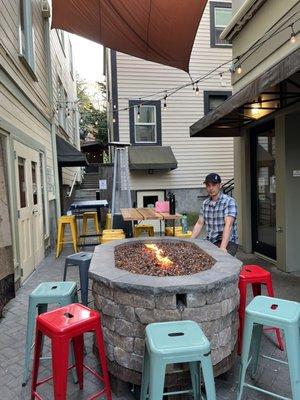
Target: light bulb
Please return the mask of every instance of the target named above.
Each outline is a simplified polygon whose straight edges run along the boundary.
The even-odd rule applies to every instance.
[[[296,37],[294,32],[292,32],[291,35],[290,40],[292,44],[293,42],[293,45],[296,41]]]
[[[198,83],[195,90],[195,95],[199,96],[199,90]]]
[[[116,120],[113,116],[113,123],[117,122],[116,121]]]
[[[242,73],[242,69],[240,65],[239,65],[236,70],[237,74],[241,74]]]

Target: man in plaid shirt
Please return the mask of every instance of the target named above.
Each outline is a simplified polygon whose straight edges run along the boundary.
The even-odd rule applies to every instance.
[[[206,228],[206,239],[210,241],[224,251],[234,256],[237,250],[237,228],[236,224],[237,212],[237,208],[236,201],[231,197],[221,192],[221,179],[219,175],[215,173],[208,174],[204,182],[209,196],[203,203],[199,218],[193,229],[191,238],[198,238],[204,224]]]

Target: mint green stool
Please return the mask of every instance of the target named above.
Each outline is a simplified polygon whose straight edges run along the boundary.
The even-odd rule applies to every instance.
[[[71,304],[78,301],[77,292],[77,284],[74,282],[44,282],[37,286],[29,296],[28,315],[27,329],[25,349],[24,371],[23,376],[22,387],[27,384],[29,376],[29,368],[31,352],[33,340],[35,320],[37,315],[47,311],[49,304],[57,304],[60,306]],[[73,373],[74,381],[77,381],[76,374]]]
[[[289,366],[290,378],[293,400],[300,400],[300,336],[299,332],[300,326],[300,304],[296,302],[264,296],[256,296],[246,308],[246,314],[243,338],[243,342],[238,396],[238,400],[242,400],[243,388],[247,387],[280,399],[291,400],[291,399],[263,389],[245,382],[246,371],[250,364],[252,368],[252,378],[254,378],[257,370],[260,348],[262,331],[264,325],[278,328],[284,331],[288,363],[265,355],[260,355],[264,358],[282,363]]]
[[[210,343],[202,331],[198,324],[192,321],[176,321],[150,324],[146,327],[145,348],[142,380],[140,400],[161,400],[164,395],[171,395],[187,393],[193,393],[194,400],[199,400],[201,393],[201,385],[200,364],[203,372],[207,400],[216,400],[216,396],[213,371],[211,359]],[[193,390],[189,390],[164,393],[164,387],[165,373],[167,364],[180,363],[185,363],[189,363]]]

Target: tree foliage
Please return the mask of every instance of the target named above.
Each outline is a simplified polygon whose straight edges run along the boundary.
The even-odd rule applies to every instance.
[[[84,140],[88,136],[94,136],[96,140],[103,144],[107,144],[108,139],[107,126],[106,101],[98,100],[105,98],[106,90],[105,82],[97,82],[95,86],[95,94],[93,97],[88,90],[88,83],[77,75],[76,79],[77,89],[77,96],[79,100],[78,107],[80,114],[80,120],[79,124],[80,130],[80,137]]]

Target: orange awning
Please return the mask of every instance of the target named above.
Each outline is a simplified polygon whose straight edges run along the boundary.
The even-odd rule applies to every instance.
[[[133,56],[158,63],[174,67],[188,72],[191,52],[196,34],[207,0],[52,0],[53,9],[52,28],[59,28],[99,43],[107,47]]]

